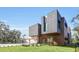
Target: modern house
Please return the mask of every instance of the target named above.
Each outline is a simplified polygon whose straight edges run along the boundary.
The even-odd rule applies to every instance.
[[[69,44],[70,42],[71,35],[71,31],[67,24],[67,23],[64,17],[62,17],[58,11],[59,10],[54,10],[56,11],[53,11],[47,14],[49,15],[45,16],[42,16],[41,19],[41,24],[36,24],[29,27],[29,36],[33,38],[33,39],[38,41],[38,43],[45,43],[53,45],[60,45]]]

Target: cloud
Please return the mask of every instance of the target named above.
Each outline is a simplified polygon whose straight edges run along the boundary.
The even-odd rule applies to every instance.
[[[15,29],[21,31],[22,35],[25,34],[27,37],[29,34],[28,26],[27,28],[23,27],[10,27],[11,30]]]
[[[2,19],[0,19],[0,21],[7,23],[9,21]]]
[[[29,34],[28,25],[27,27],[18,25],[10,24],[9,23],[10,29],[10,30],[14,30],[15,29],[21,31],[22,35],[25,34],[27,37]],[[8,23],[8,21],[3,19],[0,19],[0,21],[5,22],[7,25]]]

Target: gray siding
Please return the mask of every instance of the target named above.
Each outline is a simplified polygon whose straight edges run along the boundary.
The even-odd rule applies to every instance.
[[[40,24],[36,24],[29,27],[29,36],[31,36],[40,35],[41,33],[41,25]]]
[[[35,36],[42,34],[54,33],[58,32],[56,33],[61,33],[65,39],[66,36],[67,38],[68,33],[67,35],[68,31],[67,33],[67,28],[65,26],[65,19],[62,17],[61,16],[58,11],[59,10],[54,10],[56,11],[53,11],[49,13],[48,14],[47,16],[43,16],[41,20],[41,24],[36,24],[29,27],[29,36],[33,36],[37,35]]]
[[[46,20],[46,32],[43,31],[43,26],[44,28],[43,21],[43,17],[42,20],[42,34],[51,33],[57,32],[57,11],[52,11],[54,12],[51,12],[47,15]]]

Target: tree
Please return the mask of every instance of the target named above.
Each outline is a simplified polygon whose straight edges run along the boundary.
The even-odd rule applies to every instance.
[[[79,14],[78,14],[74,17],[73,17],[71,22],[75,23],[74,24],[74,26],[73,30],[77,32],[75,35],[75,42],[74,40],[75,44],[75,53],[76,51],[76,46],[79,42]]]
[[[19,41],[21,34],[21,32],[17,30],[13,29],[15,30],[11,30],[10,33],[10,38],[12,43],[16,42],[14,43],[16,43]]]
[[[5,23],[0,21],[0,39],[2,42],[6,42],[7,41],[7,37],[9,33],[9,26],[5,24]]]
[[[19,30],[15,30],[14,28],[14,30],[10,30],[9,27],[9,25],[7,25],[3,22],[0,21],[0,42],[3,43],[7,43],[5,42],[9,43],[8,42],[14,43],[18,43],[20,40],[21,32]]]

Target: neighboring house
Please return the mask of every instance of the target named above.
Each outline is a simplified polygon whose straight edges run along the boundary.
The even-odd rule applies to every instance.
[[[53,11],[49,13],[48,14],[47,16],[43,16],[41,19],[41,24],[36,24],[29,27],[29,36],[33,38],[33,39],[38,41],[38,43],[46,43],[50,44],[50,43],[54,45],[62,45],[66,44],[64,43],[69,44],[70,41],[71,31],[67,29],[70,29],[68,26],[64,17],[61,17],[61,16],[58,11],[59,10],[54,10],[56,11]]]

